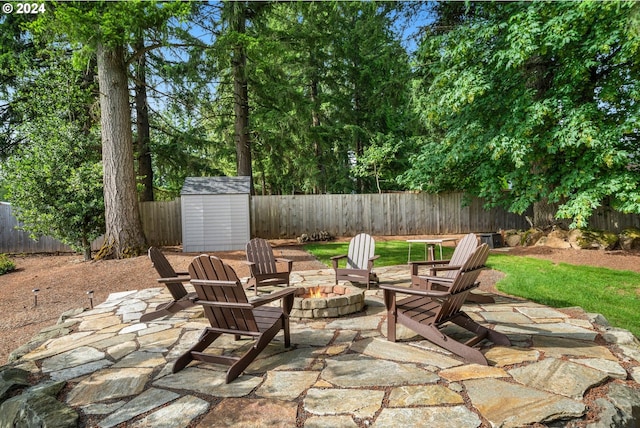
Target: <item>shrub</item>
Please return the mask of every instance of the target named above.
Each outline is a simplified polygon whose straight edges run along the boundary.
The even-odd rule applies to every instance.
[[[0,275],[4,274],[11,271],[15,269],[15,265],[13,261],[9,259],[7,255],[5,254],[0,254]]]

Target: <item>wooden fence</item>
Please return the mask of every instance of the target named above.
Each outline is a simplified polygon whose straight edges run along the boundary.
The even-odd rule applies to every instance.
[[[386,193],[382,194],[312,195],[257,196],[252,198],[252,234],[269,239],[297,237],[304,233],[310,233],[325,231],[335,236],[352,236],[359,232],[364,232],[374,235],[399,235],[454,234],[473,232],[487,232],[513,228],[520,229],[529,227],[523,216],[508,213],[501,209],[484,210],[480,199],[473,199],[469,205],[463,207],[463,193],[454,193],[437,195],[420,193]]]
[[[501,229],[527,229],[529,225],[523,216],[509,213],[501,209],[484,210],[481,199],[472,199],[468,205],[463,206],[463,195],[459,193],[441,194],[437,195],[420,193],[389,193],[383,194],[313,195],[255,196],[251,198],[251,235],[270,239],[298,237],[304,233],[308,234],[325,231],[334,236],[352,236],[359,232],[366,232],[375,235],[424,235],[461,234],[471,232],[489,232]],[[142,223],[149,244],[157,246],[173,246],[182,244],[181,207],[180,198],[166,202],[145,202],[140,204]],[[0,253],[71,252],[70,248],[50,238],[43,237],[36,241],[31,240],[27,233],[16,230],[17,222],[8,203],[0,203]],[[590,219],[590,227],[618,232],[628,227],[640,227],[640,215],[625,215],[606,209],[599,209]],[[93,249],[99,248],[100,240],[93,243]]]

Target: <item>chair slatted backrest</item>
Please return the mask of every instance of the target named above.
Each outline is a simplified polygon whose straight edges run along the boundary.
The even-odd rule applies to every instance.
[[[212,327],[233,330],[255,332],[259,331],[254,315],[241,282],[233,268],[225,263],[218,257],[206,255],[201,255],[193,259],[188,269],[195,289],[199,299],[203,301],[204,312]],[[203,284],[192,280],[210,280],[216,282],[208,284]]]
[[[161,278],[170,278],[177,277],[176,272],[162,252],[157,247],[150,247],[148,251],[148,256],[157,272]],[[179,300],[186,296],[188,293],[181,281],[177,281],[175,282],[169,282],[165,284],[174,300]]]
[[[463,237],[455,248],[450,260],[450,265],[456,266],[460,266],[464,264],[467,260],[469,256],[478,246],[478,240],[476,234],[470,233]]]
[[[348,248],[347,261],[347,268],[356,269],[367,269],[369,260],[375,253],[375,240],[370,235],[363,233],[357,235],[351,240]]]
[[[246,256],[248,261],[254,263],[256,266],[256,270],[261,274],[272,274],[277,272],[276,263],[272,248],[266,239],[259,238],[254,238],[246,244]]]
[[[479,275],[484,267],[489,254],[489,248],[487,244],[482,244],[469,256],[467,260],[457,272],[454,280],[449,289],[450,295],[442,300],[440,309],[435,318],[435,323],[437,324],[444,321],[459,312],[465,301],[469,292],[475,287]]]

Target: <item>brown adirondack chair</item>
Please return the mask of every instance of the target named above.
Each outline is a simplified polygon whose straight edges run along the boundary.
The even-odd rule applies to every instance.
[[[280,285],[289,286],[289,282],[293,261],[288,259],[274,257],[273,250],[269,243],[265,239],[259,238],[254,238],[246,244],[246,255],[250,270],[251,276],[244,288],[254,288],[255,295],[257,296],[259,286]],[[285,270],[281,267],[286,264]],[[280,270],[278,267],[280,263]]]
[[[444,290],[436,290],[432,285],[440,281],[440,277],[431,277],[427,288],[405,287],[381,284],[380,288],[384,290],[384,298],[388,316],[387,322],[388,328],[387,336],[389,341],[396,342],[396,323],[402,324],[431,342],[460,356],[470,362],[487,365],[487,360],[481,352],[472,347],[486,339],[498,345],[510,346],[510,341],[505,335],[480,325],[471,319],[461,308],[471,290],[479,286],[477,279],[480,272],[484,267],[489,251],[487,244],[482,244],[470,255],[465,263],[458,269],[452,282],[440,283],[446,286]],[[454,323],[472,333],[472,338],[462,343],[442,332],[441,327],[448,322]],[[401,299],[397,299],[397,294],[409,295]]]
[[[174,300],[158,305],[153,312],[147,313],[140,317],[140,322],[147,322],[159,318],[172,315],[182,310],[194,305],[197,297],[195,292],[188,293],[182,282],[188,282],[190,278],[188,272],[176,272],[164,255],[158,248],[150,247],[148,251],[148,255],[155,269],[160,276],[158,282],[165,284]]]
[[[198,303],[204,306],[204,313],[211,326],[204,330],[197,343],[175,361],[173,368],[173,373],[180,371],[194,360],[230,366],[226,376],[226,383],[230,382],[240,375],[262,350],[267,346],[280,330],[284,330],[284,346],[290,348],[289,314],[293,305],[295,289],[291,288],[278,291],[258,298],[249,303],[244,289],[233,268],[214,256],[202,255],[195,258],[189,266],[191,281],[199,298]],[[255,338],[253,345],[242,355],[221,355],[203,352],[222,334],[234,335],[238,339],[241,335]],[[263,306],[267,303],[281,300],[281,307]]]
[[[348,249],[348,254],[335,256],[331,257],[332,265],[336,275],[335,283],[338,284],[338,280],[343,280],[360,283],[366,283],[368,290],[371,282],[379,283],[378,277],[372,270],[374,262],[379,256],[375,254],[375,241],[369,234],[361,233],[351,239]],[[339,264],[341,259],[346,259],[346,268],[340,268]]]
[[[440,277],[439,283],[432,283],[428,286],[438,289],[445,289],[449,286],[442,286],[446,283],[451,284],[456,275],[458,270],[478,246],[478,239],[475,234],[469,233],[462,238],[454,250],[451,259],[447,260],[440,260],[418,261],[410,262],[411,272],[411,280],[412,286],[420,288],[427,288],[429,283],[429,278],[435,276]],[[496,301],[490,296],[469,293],[467,300],[477,303],[493,303]],[[422,266],[427,266],[426,276],[421,276],[418,269]]]

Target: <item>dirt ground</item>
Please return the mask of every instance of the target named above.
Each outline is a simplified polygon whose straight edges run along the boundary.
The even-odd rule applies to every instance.
[[[104,301],[110,293],[156,287],[157,274],[146,256],[122,260],[105,260],[85,263],[80,255],[34,255],[30,256],[11,256],[17,267],[16,271],[0,276],[0,311],[3,315],[0,321],[0,365],[5,363],[10,352],[25,343],[39,331],[56,323],[60,315],[65,311],[81,307],[90,308],[90,303],[87,292],[94,291],[93,304],[98,304]],[[555,250],[544,247],[510,248],[510,254],[525,255],[574,264],[582,264],[640,272],[640,252],[607,252],[592,250]],[[276,256],[292,259],[294,270],[307,270],[327,267],[307,253],[293,240],[271,241]],[[182,253],[180,248],[162,248],[175,270],[185,270],[196,253]],[[240,277],[249,276],[243,251],[212,253],[222,258],[234,267]],[[487,274],[481,288],[491,290],[499,275]],[[408,237],[376,237],[377,240],[404,239]],[[33,289],[39,289],[36,302]]]

